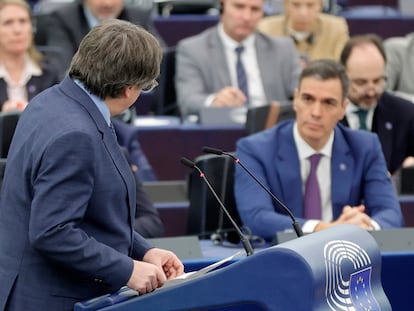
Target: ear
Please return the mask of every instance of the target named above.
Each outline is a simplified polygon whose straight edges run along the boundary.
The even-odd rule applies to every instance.
[[[299,89],[297,88],[295,88],[293,100],[293,108],[296,113],[297,109],[297,105],[299,100],[300,93],[299,95]]]
[[[345,98],[342,103],[342,111],[340,120],[342,120],[345,116],[347,107],[349,103],[349,102],[348,98]]]
[[[129,87],[125,87],[122,92],[122,97],[126,98],[130,98],[131,96],[135,96],[134,91],[133,93],[134,86],[127,86]]]

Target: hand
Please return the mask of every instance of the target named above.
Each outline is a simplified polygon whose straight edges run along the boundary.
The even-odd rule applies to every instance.
[[[217,93],[212,103],[212,106],[219,107],[234,107],[243,106],[245,103],[247,99],[243,92],[239,89],[235,87],[226,87],[221,90],[221,91]]]
[[[353,224],[358,226],[363,229],[368,230],[372,230],[373,228],[370,217],[365,213],[365,206],[361,205],[352,207],[348,205],[343,208],[342,213],[336,221],[328,223],[324,222],[320,222],[315,228],[315,231],[319,231],[339,224]]]
[[[166,279],[171,279],[176,277],[184,273],[184,267],[182,263],[179,259],[174,253],[170,251],[157,248],[152,248],[147,252],[143,258],[143,261],[153,264],[160,268],[164,272]]]
[[[162,270],[158,266],[149,263],[133,260],[133,271],[131,276],[127,284],[128,287],[137,291],[141,294],[145,294],[151,292],[160,287],[164,284],[166,278]]]
[[[27,102],[22,100],[9,100],[5,101],[2,107],[2,111],[4,112],[13,111],[23,111],[27,105]]]

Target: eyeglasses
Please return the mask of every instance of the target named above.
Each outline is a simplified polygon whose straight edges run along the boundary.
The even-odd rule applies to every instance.
[[[151,83],[146,86],[142,87],[141,90],[142,93],[149,93],[155,89],[159,84],[156,80],[152,80]]]

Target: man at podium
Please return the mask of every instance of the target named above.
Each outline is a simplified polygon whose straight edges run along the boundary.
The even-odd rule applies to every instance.
[[[344,117],[347,105],[348,78],[342,65],[330,60],[312,61],[303,71],[300,78],[299,87],[295,92],[294,105],[297,119],[283,122],[270,129],[241,139],[237,145],[237,156],[291,211],[301,225],[304,232],[312,232],[339,224],[354,224],[367,230],[378,230],[382,228],[399,227],[403,224],[402,216],[397,198],[389,176],[380,144],[376,135],[366,131],[350,130],[337,123]],[[292,228],[291,219],[253,179],[249,178],[241,167],[236,165],[235,186],[235,197],[242,222],[256,234],[270,240],[277,232]]]
[[[43,92],[33,99],[20,117],[8,155],[0,202],[0,310],[72,310],[76,302],[114,292],[125,286],[142,293],[151,292],[163,285],[165,280],[183,274],[183,265],[173,252],[153,247],[133,229],[136,206],[136,187],[132,171],[117,141],[110,117],[118,114],[132,105],[143,91],[148,91],[158,84],[155,80],[159,74],[162,51],[158,41],[144,29],[125,21],[111,20],[99,24],[86,35],[72,61],[69,74],[61,83]]]

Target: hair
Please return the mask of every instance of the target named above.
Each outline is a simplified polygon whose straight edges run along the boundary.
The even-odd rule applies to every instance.
[[[138,86],[138,88],[143,88],[157,78],[160,72],[160,65],[162,57],[162,50],[159,43],[155,37],[142,28],[129,22],[115,19],[112,19],[101,23],[90,31],[82,40],[79,47],[72,60],[69,70],[69,76],[82,82],[88,91],[102,99],[109,97],[116,98],[120,96],[123,89],[130,86]]]
[[[359,35],[351,37],[347,42],[344,47],[340,56],[340,61],[342,65],[346,67],[347,62],[352,51],[354,47],[370,44],[375,45],[382,56],[384,60],[385,64],[387,60],[385,49],[384,49],[381,37],[375,34],[367,34],[363,35]]]
[[[29,16],[30,22],[33,23],[33,21],[31,13],[31,9],[27,1],[23,0],[0,0],[0,10],[1,10],[5,7],[11,5],[16,5],[21,7],[26,10]],[[30,46],[28,50],[29,57],[40,67],[41,61],[43,60],[43,56],[36,48],[34,44],[34,39],[33,34],[32,34]]]
[[[333,79],[339,79],[341,83],[342,89],[342,98],[343,100],[347,97],[349,82],[344,66],[333,60],[327,59],[322,59],[309,62],[307,66],[303,69],[301,75],[300,74],[299,86],[303,79],[309,77],[313,77],[319,80],[323,81]]]

